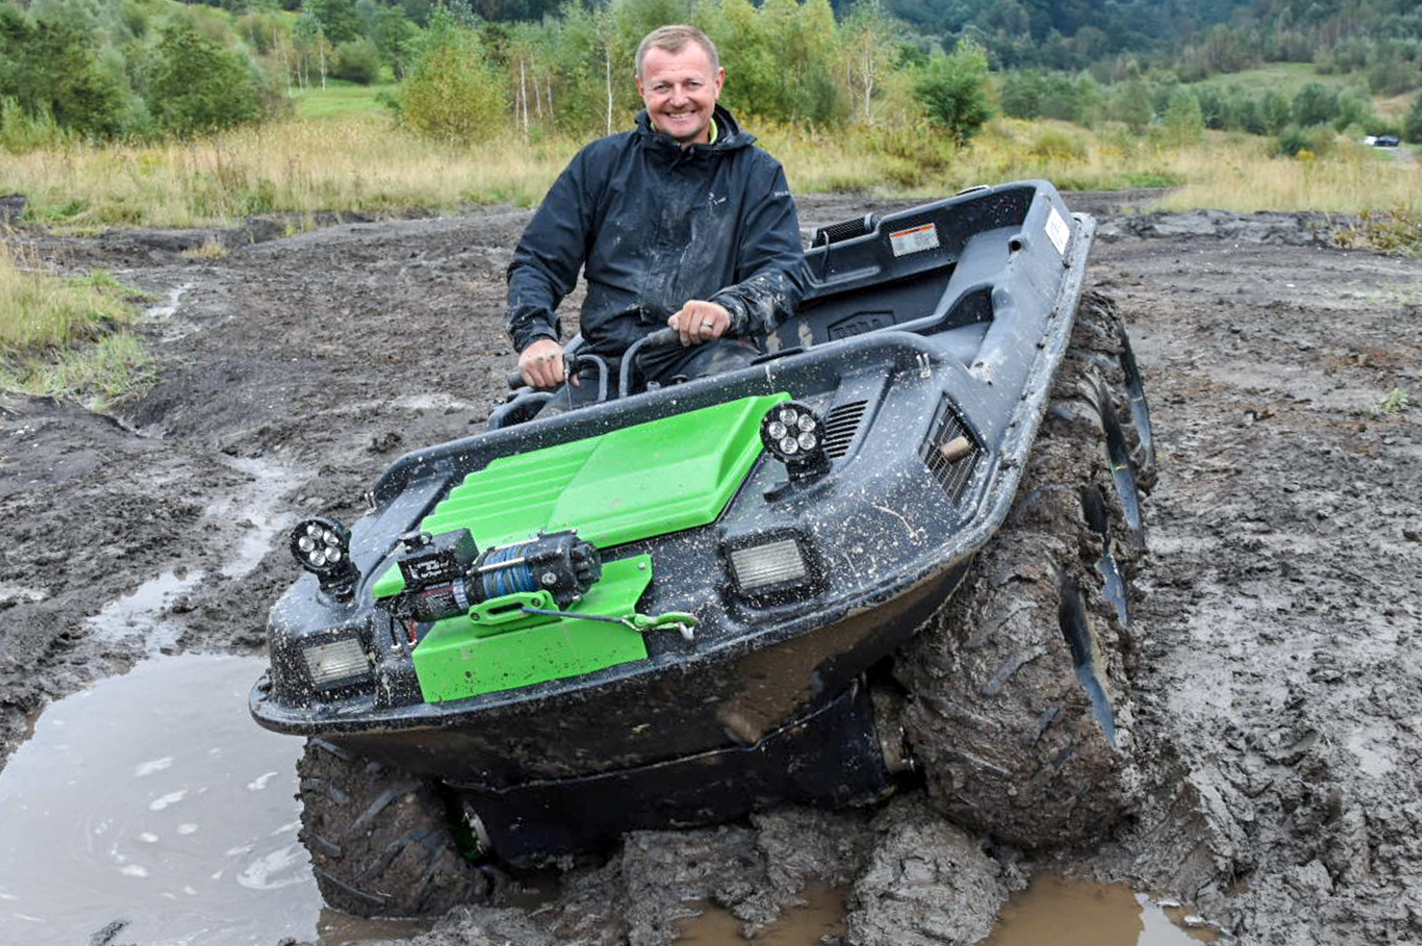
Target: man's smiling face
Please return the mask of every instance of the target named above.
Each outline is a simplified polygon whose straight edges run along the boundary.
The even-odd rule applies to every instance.
[[[658,131],[671,137],[684,147],[709,141],[709,129],[714,107],[718,100],[725,80],[725,68],[713,69],[709,54],[696,42],[687,42],[680,51],[674,53],[657,47],[647,50],[641,75],[635,80],[653,124]]]

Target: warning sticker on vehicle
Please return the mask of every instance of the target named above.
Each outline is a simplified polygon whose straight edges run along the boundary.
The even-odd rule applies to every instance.
[[[934,249],[940,246],[936,225],[931,222],[917,227],[891,233],[890,238],[892,251],[895,257],[899,257],[918,252]]]
[[[1059,254],[1064,254],[1070,235],[1070,229],[1057,208],[1053,206],[1045,226],[1046,234],[1056,248]]]

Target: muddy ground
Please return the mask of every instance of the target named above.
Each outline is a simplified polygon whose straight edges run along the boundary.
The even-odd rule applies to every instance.
[[[609,860],[579,865],[563,876],[561,897],[533,911],[511,905],[458,910],[418,940],[426,944],[665,943],[691,898],[717,901],[757,929],[812,883],[844,889],[852,944],[970,943],[985,935],[1002,900],[1039,869],[1117,881],[1181,899],[1239,943],[1373,943],[1422,941],[1422,511],[1422,408],[1382,411],[1394,390],[1422,399],[1422,264],[1328,246],[1330,220],[1318,216],[1124,213],[1112,195],[1079,195],[1072,204],[1100,215],[1102,225],[1087,283],[1114,296],[1129,321],[1153,405],[1162,466],[1149,506],[1151,555],[1141,578],[1133,653],[1135,732],[1146,778],[1137,818],[1089,848],[1027,857],[934,817],[913,790],[876,812],[772,811],[743,824],[690,832],[636,834]],[[266,523],[313,512],[354,519],[367,484],[402,451],[478,431],[514,358],[502,329],[503,271],[528,213],[496,208],[457,218],[337,224],[280,240],[269,223],[232,233],[134,231],[81,239],[18,231],[57,272],[106,268],[168,303],[142,327],[160,361],[161,383],[112,419],[44,399],[0,396],[0,744],[8,755],[44,703],[160,651],[259,652],[266,608],[296,572]],[[87,620],[123,594],[170,571],[185,588],[165,616],[178,635]],[[863,201],[842,197],[802,201],[805,226],[863,213]],[[216,235],[232,243],[231,255],[213,261],[184,254]]]

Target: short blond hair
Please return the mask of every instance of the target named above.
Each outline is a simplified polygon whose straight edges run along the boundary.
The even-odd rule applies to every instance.
[[[635,74],[638,79],[642,78],[647,52],[654,47],[673,54],[681,52],[689,42],[698,44],[707,54],[710,60],[713,74],[720,70],[719,54],[713,41],[701,30],[693,26],[681,24],[659,26],[644,37],[638,47],[635,58]]]

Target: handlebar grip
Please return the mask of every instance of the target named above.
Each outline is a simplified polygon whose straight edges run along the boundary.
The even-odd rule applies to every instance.
[[[585,365],[579,363],[579,358],[577,354],[565,351],[563,355],[565,372],[569,376],[583,369]],[[506,375],[506,379],[510,388],[515,389],[526,386],[520,369],[516,368]]]
[[[644,343],[645,347],[662,347],[680,342],[680,335],[676,329],[668,327],[656,331],[646,336]]]

